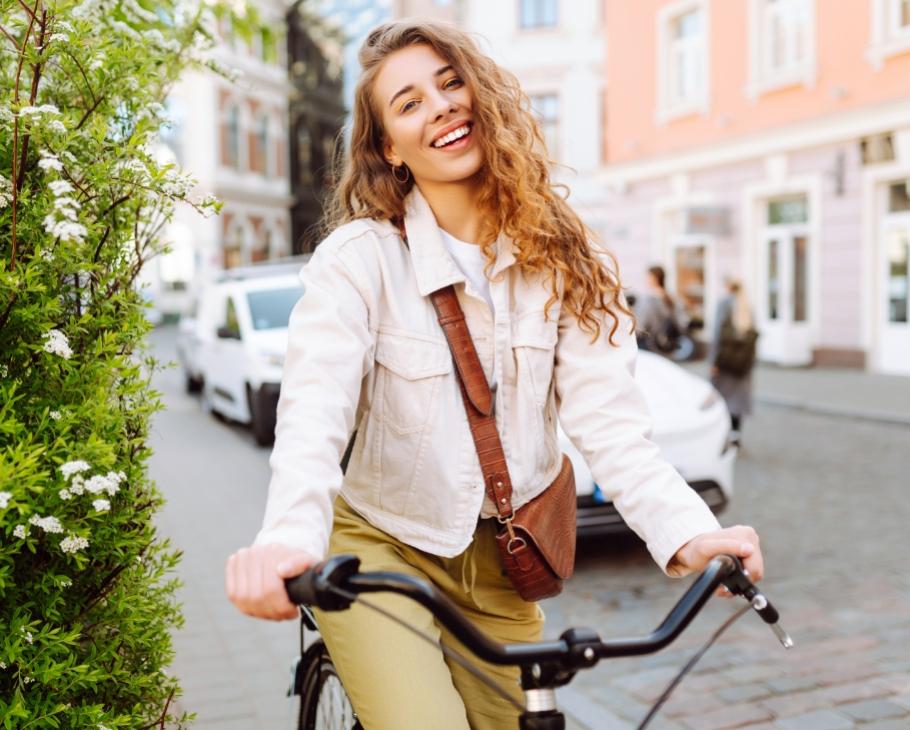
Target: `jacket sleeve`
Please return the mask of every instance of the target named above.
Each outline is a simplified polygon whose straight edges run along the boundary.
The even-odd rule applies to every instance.
[[[255,540],[256,544],[279,543],[305,551],[315,558],[322,559],[327,551],[333,513],[333,502],[341,487],[342,473],[339,464],[353,427],[363,378],[372,366],[373,339],[369,321],[369,309],[364,294],[366,278],[357,272],[356,260],[349,257],[344,262],[331,238],[318,247],[311,260],[300,273],[306,290],[290,316],[287,349],[277,413],[276,438],[270,461],[272,471],[263,525]]]
[[[564,310],[560,316],[554,378],[559,416],[564,431],[589,465],[594,479],[628,524],[646,543],[653,558],[664,571],[678,549],[697,535],[720,529],[719,524],[705,503],[663,457],[650,436],[653,423],[634,376],[637,349],[629,318],[623,315],[614,336],[615,345],[608,340],[613,320],[603,317],[601,335],[592,343],[590,333],[582,330],[572,314]]]
[[[732,307],[732,303],[729,298],[724,298],[719,303],[716,310],[707,357],[708,363],[713,366],[718,353],[722,328],[724,323],[731,313]]]

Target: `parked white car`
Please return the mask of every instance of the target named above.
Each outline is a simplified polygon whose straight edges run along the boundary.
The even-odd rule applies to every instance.
[[[293,307],[305,291],[298,275],[301,261],[228,271],[222,279],[204,288],[198,296],[194,318],[182,325],[178,334],[178,352],[189,390],[201,389],[204,407],[229,419],[250,424],[257,443],[267,446],[273,439],[277,404],[283,363],[287,345],[288,318]]]
[[[652,416],[654,426],[652,436],[664,456],[679,472],[715,513],[722,511],[732,497],[734,467],[737,451],[730,438],[731,425],[728,411],[722,397],[708,382],[661,356],[647,351],[640,351],[637,362],[636,380],[641,388]],[[560,444],[563,451],[571,457],[575,471],[578,499],[578,535],[609,534],[628,530],[612,503],[606,500],[600,487],[594,482],[590,471],[579,453],[560,429]]]

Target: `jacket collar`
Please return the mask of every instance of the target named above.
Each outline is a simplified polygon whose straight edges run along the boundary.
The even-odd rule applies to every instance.
[[[405,200],[405,215],[404,224],[408,239],[408,243],[420,293],[424,296],[456,282],[465,282],[465,277],[445,247],[434,213],[418,188],[414,186]],[[507,237],[501,233],[496,243],[497,257],[491,273],[494,277],[510,266],[515,262],[516,245]]]

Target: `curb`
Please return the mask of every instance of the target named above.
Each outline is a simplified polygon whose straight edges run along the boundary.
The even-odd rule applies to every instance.
[[[910,427],[910,414],[905,415],[897,413],[869,410],[854,409],[781,397],[757,395],[756,400],[759,404],[802,411],[831,417],[846,418],[901,426]]]

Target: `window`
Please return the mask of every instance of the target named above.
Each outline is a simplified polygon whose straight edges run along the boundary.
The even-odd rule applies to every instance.
[[[689,0],[663,8],[659,18],[660,29],[659,62],[660,116],[665,118],[678,116],[706,109],[708,97],[708,81],[707,77],[708,61],[708,37],[706,4],[701,0]]]
[[[222,163],[227,166],[238,169],[240,161],[240,118],[239,109],[236,104],[232,104],[224,111],[224,119],[222,127],[223,140],[222,149]]]
[[[807,198],[803,196],[798,197],[777,199],[768,203],[768,217],[767,221],[769,225],[776,225],[796,223],[804,223],[808,222],[808,203]]]
[[[239,224],[234,224],[229,228],[224,240],[223,253],[223,268],[229,269],[243,264],[243,230]]]
[[[683,305],[687,314],[695,326],[703,326],[706,315],[706,296],[707,278],[706,274],[707,254],[707,247],[703,243],[693,245],[682,245],[675,249],[675,273],[676,293]]]
[[[556,27],[558,20],[558,0],[519,0],[519,24],[522,29]]]
[[[557,158],[559,149],[558,140],[559,104],[558,94],[547,93],[530,96],[531,107],[537,118],[546,143],[547,151],[551,158]]]
[[[759,14],[758,41],[760,58],[759,67],[759,78],[768,80],[798,73],[810,61],[809,52],[812,23],[811,0],[759,0]]]
[[[910,179],[889,185],[889,212],[894,213],[910,211]]]
[[[887,295],[888,299],[888,321],[894,323],[908,323],[908,303],[910,303],[910,235],[905,231],[894,233],[890,238],[887,249],[888,261]]]
[[[303,287],[283,288],[249,292],[247,298],[254,330],[263,330],[287,327],[292,309],[304,293]]]
[[[872,0],[872,36],[867,56],[875,69],[881,69],[887,57],[910,52],[910,0]]]
[[[225,319],[223,327],[229,334],[237,339],[241,339],[240,327],[235,305],[232,298],[228,297],[226,306]]]
[[[910,33],[910,0],[891,0],[891,7],[890,18],[891,30],[896,37]]]
[[[250,168],[252,171],[264,174],[268,172],[269,121],[267,116],[263,114],[257,119],[254,130],[250,136]]]

